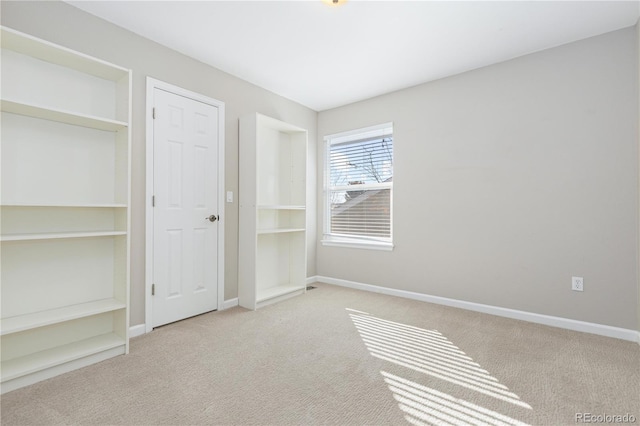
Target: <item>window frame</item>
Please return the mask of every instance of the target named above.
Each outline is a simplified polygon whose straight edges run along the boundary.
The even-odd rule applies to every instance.
[[[331,163],[330,158],[332,145],[341,144],[376,137],[393,136],[393,122],[381,124],[347,131],[324,136],[324,159],[323,224],[323,237],[321,241],[323,246],[343,247],[391,251],[394,247],[393,238],[393,181],[384,183],[373,183],[351,186],[352,188],[369,189],[389,189],[389,216],[390,234],[389,238],[371,237],[353,235],[331,234],[331,190],[340,188],[344,185],[331,186]],[[394,173],[394,161],[392,161],[392,177]]]

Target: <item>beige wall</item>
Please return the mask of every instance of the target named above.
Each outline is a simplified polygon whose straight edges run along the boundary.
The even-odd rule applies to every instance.
[[[33,35],[128,68],[133,69],[132,212],[131,320],[131,325],[142,324],[145,320],[144,304],[145,224],[145,129],[146,75],[225,102],[226,106],[225,177],[227,190],[234,191],[235,203],[225,205],[225,300],[237,297],[238,238],[238,117],[244,113],[257,112],[289,122],[309,130],[309,140],[311,189],[315,188],[315,164],[317,113],[307,108],[145,39],[61,2],[3,2],[1,4],[2,24]],[[308,275],[315,275],[315,227],[309,235],[308,264]],[[315,223],[315,206],[316,194],[307,194],[311,204],[309,223]]]
[[[640,150],[640,21],[639,19],[635,27],[636,29],[637,41],[636,45],[637,49],[636,50],[638,61],[637,67],[638,75],[637,73],[639,94],[638,97],[639,104],[638,113],[638,140],[639,152]],[[638,276],[638,282],[637,293],[638,305],[637,316],[638,320],[637,329],[639,334],[638,338],[638,342],[640,345],[640,226],[639,224],[638,245],[638,250],[637,254],[638,260],[637,272]],[[639,203],[638,213],[638,219],[640,223],[640,205]],[[640,187],[640,171],[639,173],[639,189]],[[638,162],[640,165],[640,155],[638,158]],[[639,197],[639,201],[640,203],[640,195]]]
[[[317,272],[323,276],[630,329],[638,328],[638,106],[637,39],[635,28],[628,28],[339,108],[318,113],[318,141],[328,134],[391,121],[394,125],[394,231],[395,249],[391,252],[325,247],[318,243]],[[585,290],[582,294],[570,290],[571,275],[584,276]],[[318,215],[322,219],[322,186],[319,178]],[[322,142],[318,144],[318,170],[323,171]],[[322,234],[322,220],[318,220],[318,234]]]

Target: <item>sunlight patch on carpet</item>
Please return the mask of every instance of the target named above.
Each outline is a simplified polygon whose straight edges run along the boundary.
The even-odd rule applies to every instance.
[[[528,426],[528,424],[497,412],[422,385],[387,372],[381,371],[389,388],[392,392],[401,410],[406,413],[405,419],[414,424],[422,425],[426,422],[433,424],[474,425],[517,426]]]
[[[531,406],[522,400],[477,363],[463,351],[436,330],[429,330],[383,319],[352,309],[347,309],[350,317],[371,355],[377,358],[503,401],[530,410]],[[381,371],[400,408],[405,414],[405,419],[415,425],[436,424],[462,425],[467,424],[505,426],[522,426],[527,424],[499,413],[383,371]]]

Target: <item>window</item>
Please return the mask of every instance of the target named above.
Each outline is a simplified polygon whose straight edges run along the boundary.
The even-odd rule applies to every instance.
[[[323,244],[392,250],[392,200],[393,178],[393,130],[391,122],[386,124],[333,135],[325,137],[326,150],[325,191],[325,224]]]

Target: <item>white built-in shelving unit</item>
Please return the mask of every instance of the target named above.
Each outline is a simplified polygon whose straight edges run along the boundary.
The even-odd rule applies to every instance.
[[[129,70],[4,27],[1,30],[2,98],[0,226],[1,358],[1,391],[6,392],[128,351],[129,298],[130,160],[131,74]]]
[[[306,288],[306,186],[307,130],[260,114],[254,113],[240,118],[240,218],[239,241],[239,305],[251,309],[295,295],[304,293]]]

